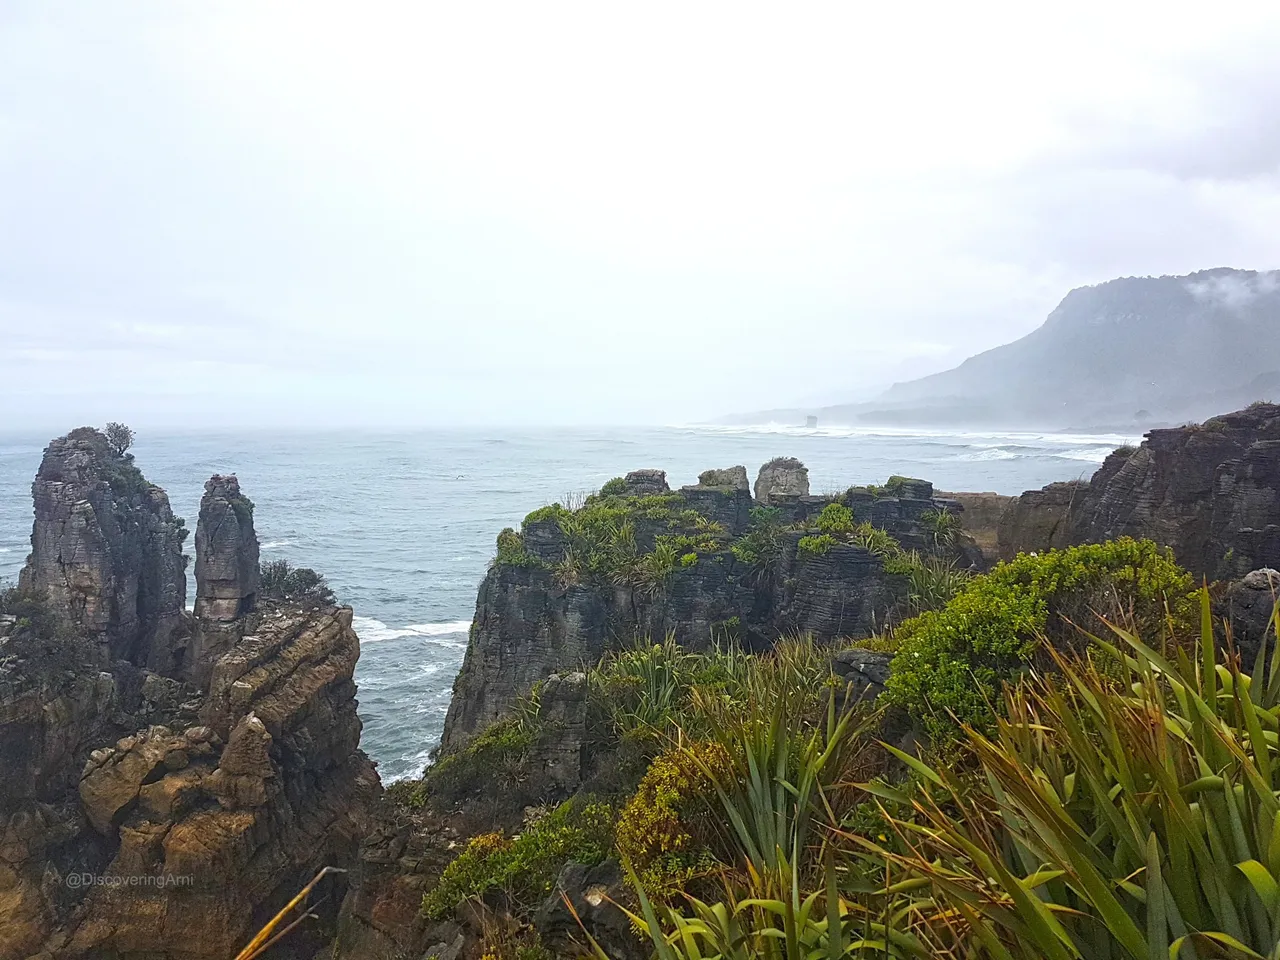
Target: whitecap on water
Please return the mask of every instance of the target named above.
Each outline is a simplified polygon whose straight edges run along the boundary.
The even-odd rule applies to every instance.
[[[267,550],[276,549],[294,544],[294,540],[284,539],[286,540],[270,541],[260,544],[260,550]]]
[[[376,618],[355,616],[352,623],[363,644],[408,637],[419,637],[430,638],[444,646],[465,647],[471,621],[453,621],[438,623],[413,624],[402,627],[391,627]]]

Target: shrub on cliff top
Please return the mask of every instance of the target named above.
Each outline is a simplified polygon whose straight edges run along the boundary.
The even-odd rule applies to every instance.
[[[1186,627],[1192,580],[1156,543],[1126,539],[1051,551],[1041,555],[1024,554],[971,581],[941,610],[928,611],[902,624],[895,635],[900,644],[887,687],[886,698],[915,714],[936,737],[953,735],[957,720],[987,730],[994,719],[994,705],[1000,701],[1000,686],[1029,667],[1043,638],[1060,641],[1072,633],[1062,622],[1065,617],[1088,627],[1093,612],[1130,619],[1149,636],[1160,635],[1166,627],[1166,611],[1172,610],[1177,624]]]
[[[117,456],[124,457],[136,438],[135,430],[122,423],[113,421],[107,423],[104,433],[108,443]]]
[[[607,803],[568,801],[549,814],[531,824],[518,836],[509,839],[496,832],[474,837],[457,858],[447,866],[437,883],[423,898],[422,909],[428,919],[441,920],[467,900],[483,896],[489,889],[500,889],[508,896],[516,914],[526,917],[551,894],[560,871],[567,861],[595,865],[604,860],[612,850],[614,811]]]
[[[820,533],[837,535],[851,533],[854,526],[854,514],[850,508],[836,501],[825,506],[816,519],[815,524]]]
[[[336,598],[324,576],[310,568],[294,567],[286,558],[260,563],[259,594],[263,598],[297,603],[303,606],[326,606],[336,604]]]

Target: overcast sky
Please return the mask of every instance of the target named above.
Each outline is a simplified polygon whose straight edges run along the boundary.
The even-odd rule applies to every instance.
[[[1027,333],[1072,287],[1124,275],[1182,273],[1213,266],[1280,268],[1280,3],[1091,3],[927,4],[487,3],[53,2],[0,2],[0,427],[56,428],[120,418],[142,426],[347,425],[683,422],[741,410],[856,399]]]

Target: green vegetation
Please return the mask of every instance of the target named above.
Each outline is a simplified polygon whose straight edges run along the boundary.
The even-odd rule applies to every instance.
[[[570,861],[593,865],[605,859],[612,848],[614,810],[607,804],[569,801],[532,823],[515,838],[507,838],[499,833],[487,833],[473,838],[465,849],[445,870],[437,884],[423,896],[423,912],[430,919],[442,919],[467,900],[480,897],[488,890],[498,888],[506,894],[517,912],[530,912],[547,898],[563,865]]]
[[[854,527],[854,514],[850,508],[837,502],[833,502],[824,507],[815,521],[816,528],[823,534],[848,534],[852,532]]]
[[[812,556],[822,556],[829,552],[831,548],[837,545],[838,541],[830,534],[824,533],[816,536],[811,535],[800,538],[797,544],[798,553]]]
[[[47,595],[42,592],[18,586],[0,587],[0,614],[15,617],[17,630],[29,630],[38,637],[45,640],[55,639],[63,635],[64,629],[49,602]]]
[[[600,494],[587,497],[580,508],[571,510],[558,503],[539,508],[525,517],[521,534],[509,529],[500,534],[495,565],[541,566],[543,562],[528,552],[525,541],[533,526],[553,522],[564,539],[563,558],[552,565],[554,579],[562,589],[585,582],[631,586],[651,595],[664,590],[677,569],[695,566],[699,555],[719,552],[727,547],[728,537],[723,528],[692,509],[681,509],[684,499],[673,493],[638,496],[621,496],[622,481],[611,481]]]
[[[446,803],[456,802],[487,786],[496,786],[507,789],[521,777],[531,749],[541,731],[536,717],[516,715],[499,720],[474,737],[462,748],[441,758],[429,768],[423,782],[423,788],[414,801],[420,806],[428,794]]]
[[[773,564],[781,554],[782,544],[782,534],[785,529],[780,510],[772,507],[753,507],[750,512],[750,521],[747,531],[730,546],[735,558],[750,567],[754,573],[761,573]]]
[[[336,599],[324,576],[309,568],[295,567],[284,558],[260,564],[259,598],[296,603],[303,606],[328,606],[336,603]]]
[[[992,723],[1001,685],[1031,667],[1043,645],[1043,635],[1057,641],[1070,635],[1063,618],[1089,626],[1095,612],[1131,618],[1149,637],[1164,634],[1168,610],[1185,618],[1192,578],[1151,541],[1121,540],[1020,557],[964,584],[945,608],[925,612],[901,625],[895,635],[900,644],[888,689],[889,699],[912,713],[935,736],[953,736],[959,722],[986,728]]]
[[[606,497],[622,495],[626,489],[626,481],[621,476],[608,481],[601,487],[600,496]]]
[[[104,430],[104,435],[108,444],[117,457],[125,457],[136,437],[135,431],[122,422],[108,422]]]

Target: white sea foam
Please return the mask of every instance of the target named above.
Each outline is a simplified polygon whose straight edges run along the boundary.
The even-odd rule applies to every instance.
[[[969,453],[961,454],[953,458],[959,461],[972,462],[1011,460],[1016,459],[1023,454],[1002,448],[997,445]]]
[[[284,540],[270,541],[260,544],[260,550],[266,550],[277,549],[286,546],[292,545],[295,541],[287,539]]]
[[[376,618],[355,616],[353,620],[353,625],[364,644],[410,637],[431,638],[433,642],[441,646],[460,648],[465,648],[467,634],[471,625],[471,621],[455,621],[436,623],[415,624],[402,627],[391,627]]]
[[[1083,448],[1058,452],[1053,455],[1060,459],[1074,460],[1102,464],[1109,454],[1113,452],[1113,448],[1103,448],[1094,447],[1090,448]]]

